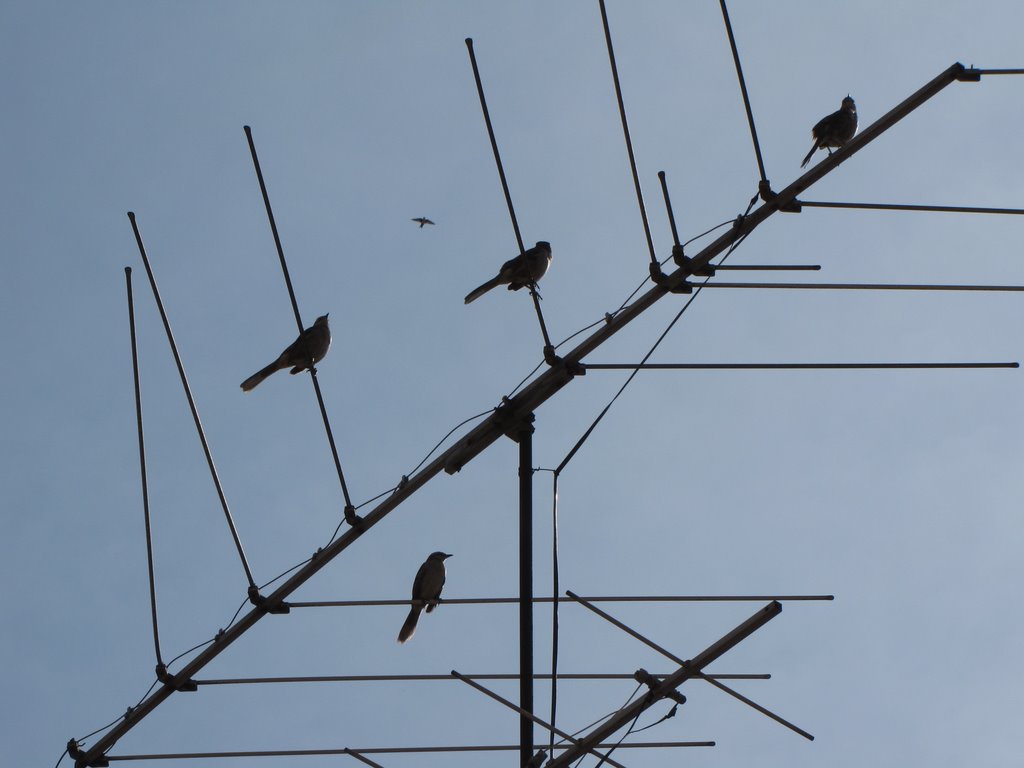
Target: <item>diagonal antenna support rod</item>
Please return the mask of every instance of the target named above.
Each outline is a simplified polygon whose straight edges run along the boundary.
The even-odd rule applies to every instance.
[[[546,768],[566,768],[584,754],[638,717],[644,711],[671,692],[688,679],[699,676],[703,669],[726,653],[781,613],[783,607],[777,602],[771,602],[689,661],[683,663],[676,672],[651,687],[647,695],[620,710],[594,729],[581,742],[546,764]]]
[[[685,661],[610,615],[592,605],[588,604],[586,600],[567,592],[572,597],[585,607],[626,633],[670,659],[681,665],[686,665]],[[714,685],[752,707],[758,711],[809,740],[815,739],[811,734],[715,680]],[[704,679],[709,677],[701,673],[694,676]]]
[[[451,676],[467,684],[507,707],[520,714],[521,718],[534,722],[549,731],[576,745],[581,745],[580,741],[573,736],[542,720],[529,711],[516,705],[476,682],[452,669]],[[617,768],[626,768],[619,763],[602,755],[597,750],[597,746],[585,750],[596,755]],[[521,746],[527,750],[527,763],[532,755],[532,742]]]
[[[284,278],[292,306],[299,334],[305,331],[291,279],[265,182],[254,143],[250,126],[246,125],[244,129],[269,221]],[[352,503],[342,468],[332,429],[314,367],[310,364],[309,371],[315,392],[345,502],[344,515],[347,522],[351,525],[357,524],[359,520]]]
[[[222,487],[183,365],[173,335],[146,251],[141,236],[134,212],[127,212],[157,305],[193,418],[222,508],[249,585],[250,590],[257,588],[243,548]]]
[[[157,670],[158,677],[162,669],[166,675],[166,666],[163,661],[160,647],[151,525],[148,488],[141,394],[132,282],[132,267],[125,267],[126,284],[131,344],[140,464],[141,482],[146,540],[152,626]]]
[[[687,278],[773,215],[792,203],[796,197],[900,120],[952,83],[962,79],[971,80],[971,73],[961,63],[955,63],[941,73],[853,139],[748,215],[739,218],[731,229],[703,248],[686,265],[665,276],[664,283],[655,285],[583,340],[556,365],[550,367],[420,471],[367,514],[359,528],[350,528],[284,581],[266,600],[282,602],[386,516],[441,472],[455,473],[507,433],[509,423],[537,409],[575,378],[577,365],[588,355],[659,301],[686,282]],[[164,685],[145,698],[75,760],[78,766],[92,766],[123,736],[175,692],[172,686]],[[186,664],[174,679],[188,680],[217,657],[268,613],[264,606],[255,606]],[[563,768],[567,762],[553,767]]]

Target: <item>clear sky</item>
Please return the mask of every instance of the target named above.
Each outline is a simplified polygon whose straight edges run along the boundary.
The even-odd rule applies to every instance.
[[[135,210],[234,517],[257,581],[264,583],[327,543],[344,503],[308,379],[279,373],[247,395],[237,385],[294,339],[295,325],[242,128],[251,124],[305,323],[329,311],[335,340],[318,373],[352,495],[357,505],[395,485],[455,423],[493,407],[540,361],[541,339],[528,296],[498,289],[467,307],[461,298],[517,251],[486,135],[463,38],[472,36],[525,241],[550,240],[555,259],[541,286],[548,326],[557,341],[614,310],[647,273],[647,251],[627,162],[596,2],[61,2],[0,1],[0,224],[4,249],[0,320],[5,367],[0,445],[2,619],[2,763],[53,766],[66,742],[117,718],[148,689],[154,672],[124,270],[134,271],[162,647],[168,659],[215,635],[245,598],[245,582],[188,411],[125,212]],[[560,477],[560,584],[580,594],[835,594],[835,602],[796,602],[709,671],[773,675],[733,687],[817,736],[810,743],[704,683],[687,682],[681,715],[631,739],[718,742],[714,749],[619,751],[626,766],[1020,765],[1024,633],[1019,613],[1024,402],[1020,370],[909,371],[651,372],[639,375]],[[862,129],[956,61],[986,68],[1023,67],[1020,2],[733,2],[730,7],[769,179],[780,190],[799,175],[812,124],[854,96]],[[666,170],[681,234],[687,239],[744,211],[759,177],[718,3],[610,0],[608,12],[657,254],[672,246],[656,174]],[[709,290],[699,295],[652,362],[952,362],[1021,360],[1021,294]],[[518,717],[459,682],[218,686],[174,695],[112,749],[111,755],[162,752],[516,743]],[[455,476],[440,475],[299,590],[294,600],[406,599],[417,567],[432,550],[450,551],[446,597],[513,596],[517,589],[517,451],[503,439]],[[1022,207],[1024,79],[992,77],[951,86],[801,196],[808,200]],[[820,273],[761,273],[763,280],[1024,285],[1020,217],[808,209],[772,217],[729,260],[739,264],[821,264]],[[395,643],[404,608],[304,609],[262,620],[199,678],[517,671],[516,607],[440,606],[404,647]],[[562,607],[560,670],[585,673],[673,670],[672,664],[580,607]],[[684,659],[693,656],[764,603],[604,606]],[[537,410],[534,464],[556,467],[626,377],[624,373],[591,371]],[[572,732],[621,705],[635,686],[624,681],[562,683],[557,724]],[[637,362],[687,298],[669,296],[588,360]],[[551,591],[551,475],[536,474],[536,591]],[[512,765],[509,754],[377,756],[386,767]],[[548,667],[550,626],[548,608],[537,608],[537,669]],[[319,768],[351,757],[264,759],[253,764]],[[547,717],[548,685],[537,684],[537,711]],[[491,685],[515,699],[514,681]],[[640,726],[669,710],[660,703]]]

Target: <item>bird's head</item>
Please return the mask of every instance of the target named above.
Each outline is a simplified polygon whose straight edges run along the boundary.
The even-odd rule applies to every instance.
[[[328,319],[329,313],[321,316],[316,319],[315,325],[328,325]]]
[[[442,561],[453,556],[452,554],[445,553],[442,551],[435,551],[430,555],[429,559],[434,560],[440,560]]]
[[[551,244],[547,241],[538,241],[535,247],[541,249],[550,253],[551,251]]]
[[[855,103],[851,96],[847,95],[842,102],[842,108],[851,111],[855,111],[856,109]]]

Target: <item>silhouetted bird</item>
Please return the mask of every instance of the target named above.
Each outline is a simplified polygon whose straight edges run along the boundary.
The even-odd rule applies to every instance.
[[[502,284],[507,284],[509,290],[517,290],[525,286],[537,283],[545,274],[552,260],[551,245],[545,241],[538,241],[534,247],[529,249],[503,264],[497,276],[479,286],[466,296],[464,301],[467,305],[490,290]]]
[[[418,217],[410,220],[419,223],[419,228],[423,228],[424,225],[435,225],[435,222],[425,217]]]
[[[441,551],[434,551],[420,567],[416,574],[412,590],[412,599],[420,602],[414,602],[398,636],[398,643],[404,643],[412,637],[415,631],[420,614],[425,606],[427,614],[432,612],[439,602],[446,575],[444,560],[452,556]]]
[[[815,141],[810,151],[802,162],[801,167],[805,167],[817,149],[824,148],[831,154],[831,147],[841,147],[855,136],[858,124],[855,101],[848,95],[844,98],[840,109],[820,120],[812,129],[812,136]]]
[[[250,391],[265,379],[277,371],[291,367],[290,374],[296,374],[304,370],[310,369],[326,355],[331,342],[331,336],[328,324],[328,315],[326,314],[317,318],[313,325],[302,332],[294,342],[286,348],[276,360],[248,378],[241,385],[242,391]]]

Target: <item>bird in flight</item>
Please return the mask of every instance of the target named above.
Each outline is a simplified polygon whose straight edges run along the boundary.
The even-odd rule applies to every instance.
[[[296,374],[307,369],[313,370],[313,366],[325,356],[330,346],[331,338],[327,314],[317,318],[313,325],[300,333],[297,339],[282,352],[276,360],[248,378],[241,385],[242,390],[248,392],[276,371],[291,367],[290,374]]]
[[[823,118],[813,127],[812,132],[814,143],[810,151],[802,162],[801,167],[805,167],[817,149],[824,148],[831,154],[831,147],[841,147],[855,136],[858,124],[855,101],[849,95],[843,99],[839,110]]]
[[[419,224],[419,228],[422,229],[426,225],[435,225],[435,222],[425,217],[417,217],[410,220]]]
[[[523,287],[536,284],[545,274],[552,260],[552,253],[550,244],[546,241],[538,241],[535,246],[521,253],[503,264],[497,276],[479,286],[468,294],[464,300],[464,304],[469,304],[490,290],[502,284],[507,284],[509,290],[518,290]]]

